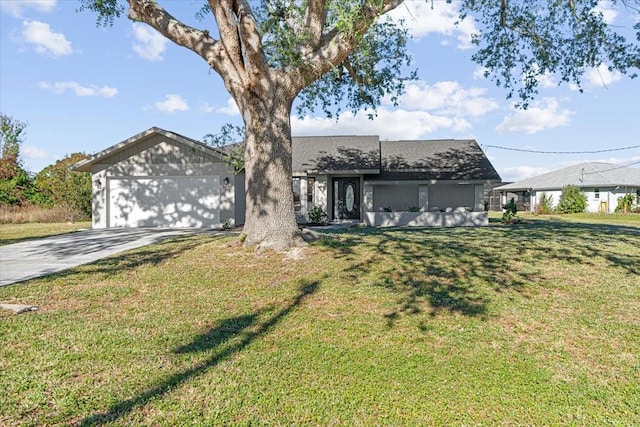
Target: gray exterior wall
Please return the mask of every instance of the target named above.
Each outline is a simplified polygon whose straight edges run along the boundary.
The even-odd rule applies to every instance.
[[[377,185],[373,186],[373,211],[383,211],[387,208],[391,208],[392,211],[409,211],[410,207],[419,207],[419,190],[417,182],[416,184],[394,185]]]
[[[109,180],[119,177],[144,178],[154,178],[195,176],[219,176],[220,190],[220,223],[235,223],[235,183],[233,170],[218,158],[178,142],[159,134],[154,134],[137,142],[114,154],[104,158],[91,166],[93,187],[93,228],[104,228],[108,226],[108,198]],[[174,197],[180,200],[180,194],[163,194],[164,199]],[[224,183],[225,178],[229,178],[229,184]],[[166,191],[176,191],[168,187]]]
[[[475,185],[453,184],[439,184],[429,186],[428,203],[430,211],[444,210],[448,208],[453,208],[464,207],[472,210],[476,210],[476,190]]]

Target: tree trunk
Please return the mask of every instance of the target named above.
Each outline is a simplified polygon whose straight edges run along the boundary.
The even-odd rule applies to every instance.
[[[290,116],[293,97],[276,89],[271,89],[266,100],[250,90],[244,93],[240,102],[245,128],[245,169],[246,207],[244,228],[245,244],[254,245],[261,249],[285,250],[302,242],[295,218],[292,185],[292,149]]]

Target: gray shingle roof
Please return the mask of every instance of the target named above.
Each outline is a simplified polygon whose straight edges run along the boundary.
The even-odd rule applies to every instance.
[[[449,140],[386,141],[381,141],[382,165],[382,170],[379,176],[368,176],[367,179],[380,180],[461,180],[501,181],[500,177],[475,140]]]
[[[378,136],[309,136],[307,137],[293,137],[293,147],[292,151],[294,175],[309,173],[344,173],[354,171],[361,173],[380,173],[380,149]]]
[[[498,187],[495,190],[513,190],[513,191],[530,189],[537,190],[545,190],[560,189],[569,185],[575,185],[579,187],[603,187],[623,185],[640,187],[640,169],[599,162],[592,162],[588,163],[582,163],[527,179]]]

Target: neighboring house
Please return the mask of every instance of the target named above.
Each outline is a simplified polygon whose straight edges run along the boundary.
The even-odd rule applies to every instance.
[[[580,188],[587,197],[587,212],[594,212],[611,213],[615,211],[618,198],[628,193],[640,198],[640,169],[599,162],[592,162],[578,164],[555,171],[498,187],[493,190],[501,191],[503,204],[513,197],[519,205],[525,206],[526,210],[534,212],[543,194],[551,197],[553,207],[558,204],[563,187],[574,185]]]
[[[326,210],[329,221],[352,220],[375,226],[414,225],[484,225],[489,222],[483,201],[484,186],[501,179],[476,142],[471,140],[403,141],[380,141],[378,136],[327,136],[323,137],[294,137],[292,154],[294,202],[297,220],[305,223],[307,214],[314,205]],[[101,152],[74,166],[74,170],[91,172],[93,176],[93,228],[116,227],[216,227],[225,224],[242,224],[244,220],[244,170],[236,175],[225,162],[225,153],[178,134],[157,128],[152,128]]]

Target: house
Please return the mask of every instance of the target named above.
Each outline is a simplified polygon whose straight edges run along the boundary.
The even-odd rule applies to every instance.
[[[359,220],[371,226],[424,225],[482,225],[488,223],[488,217],[484,209],[484,185],[501,179],[475,140],[382,141],[376,136],[338,136],[316,137],[293,137],[293,148],[294,192],[298,214],[303,216],[312,205],[321,205],[332,220]]]
[[[398,141],[380,141],[378,136],[316,136],[293,138],[292,177],[295,210],[298,221],[305,222],[310,209],[317,205],[326,211],[329,221],[357,221],[373,226],[418,225],[483,225],[488,223],[488,216],[484,210],[483,193],[485,183],[499,182],[500,177],[474,140]],[[223,224],[242,224],[244,220],[244,171],[236,174],[225,161],[226,153],[184,136],[154,127],[96,154],[74,166],[74,170],[91,172],[93,185],[93,227],[217,227]]]
[[[503,204],[513,197],[519,205],[523,206],[527,210],[534,212],[543,194],[550,198],[554,207],[559,201],[563,187],[571,185],[579,187],[587,197],[587,212],[611,213],[615,211],[618,198],[628,194],[640,197],[640,169],[599,162],[588,162],[578,164],[520,181],[500,186],[494,189],[501,192]]]
[[[224,153],[197,141],[173,132],[154,127],[102,151],[73,166],[73,170],[92,173],[92,214],[93,228],[130,227],[215,227],[235,221],[235,177],[233,171],[224,161]]]

